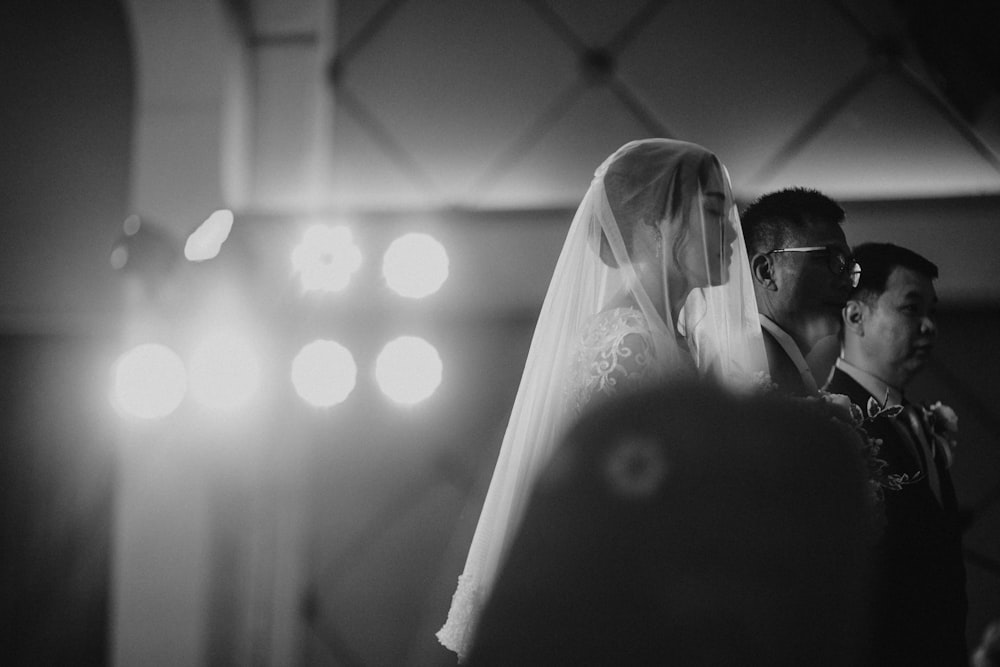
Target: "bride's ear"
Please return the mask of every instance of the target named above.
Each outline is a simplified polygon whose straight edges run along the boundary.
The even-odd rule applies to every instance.
[[[773,274],[773,267],[770,254],[762,253],[757,253],[750,260],[751,271],[755,281],[766,289],[772,291],[777,289]]]
[[[648,223],[644,221],[639,221],[633,226],[631,242],[631,258],[635,264],[643,261],[659,260],[662,248],[663,234],[659,225]]]

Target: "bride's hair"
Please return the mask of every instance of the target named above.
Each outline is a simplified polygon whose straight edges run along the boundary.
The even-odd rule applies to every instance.
[[[712,170],[721,168],[718,159],[710,152],[686,154],[672,166],[665,163],[663,150],[655,144],[641,144],[621,153],[607,168],[603,180],[607,200],[621,233],[627,256],[632,259],[634,234],[637,225],[659,226],[664,219],[678,220],[686,199],[696,192],[684,184],[707,181]],[[606,234],[601,230],[600,259],[611,268],[618,266]],[[685,227],[675,237],[674,254],[689,230]]]

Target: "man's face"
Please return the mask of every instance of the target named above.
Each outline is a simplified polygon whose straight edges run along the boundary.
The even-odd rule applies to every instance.
[[[814,342],[824,337],[837,334],[840,327],[840,312],[851,292],[851,277],[846,271],[838,275],[831,270],[829,253],[786,252],[772,254],[774,276],[778,289],[776,296],[777,315],[788,327],[796,330],[805,339]],[[840,224],[828,222],[813,222],[804,228],[795,231],[785,247],[809,247],[820,246],[839,248],[850,257],[850,250]]]
[[[895,387],[904,388],[929,357],[936,337],[936,329],[933,318],[937,301],[936,292],[931,279],[905,267],[896,267],[889,276],[885,290],[873,305],[862,304],[864,329],[860,342],[865,355],[872,365],[871,369],[874,374]]]

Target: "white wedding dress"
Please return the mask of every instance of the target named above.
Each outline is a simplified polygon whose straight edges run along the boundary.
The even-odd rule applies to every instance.
[[[566,427],[592,402],[653,383],[680,377],[702,376],[733,387],[752,386],[766,376],[767,366],[746,252],[728,175],[716,157],[698,145],[670,140],[654,139],[626,143],[598,168],[568,232],[540,314],[489,489],[445,625],[436,636],[462,659],[471,647],[475,625],[523,513],[533,485]],[[666,296],[680,293],[676,304]]]

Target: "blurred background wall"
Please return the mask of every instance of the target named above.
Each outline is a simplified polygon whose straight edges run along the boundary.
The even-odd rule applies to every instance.
[[[970,521],[966,535],[971,644],[1000,610],[1000,419],[997,408],[1000,209],[1000,116],[993,45],[996,14],[976,3],[728,2],[509,2],[273,0],[95,0],[86,3],[14,2],[2,10],[3,178],[0,307],[2,482],[8,655],[25,664],[454,664],[435,639],[468,547],[544,292],[569,221],[596,165],[620,144],[643,136],[672,136],[705,144],[726,162],[741,201],[786,184],[817,187],[844,202],[848,241],[890,240],[924,253],[941,268],[941,344],[913,395],[952,404],[961,417],[961,447],[953,473]],[[200,335],[217,326],[240,327],[260,353],[261,386],[244,407],[219,413],[185,396],[173,412],[157,420],[130,419],[111,408],[111,370],[117,356],[139,342],[168,344],[186,360]],[[289,261],[303,231],[313,223],[348,226],[364,259],[345,292],[305,293]],[[425,401],[406,407],[386,398],[372,374],[383,344],[403,334],[421,336],[435,345],[443,366],[441,386]],[[301,346],[316,337],[335,339],[351,351],[358,369],[355,389],[339,405],[316,409],[294,393],[288,365]],[[450,255],[448,280],[425,300],[401,299],[380,274],[381,254],[397,234],[432,233]],[[233,211],[233,227],[217,257],[196,263],[184,260],[185,239],[219,208]]]
[[[0,651],[11,664],[106,664],[111,638],[111,542],[116,448],[114,422],[107,410],[107,375],[119,323],[117,282],[107,263],[108,241],[116,236],[129,204],[135,94],[131,33],[125,8],[114,2],[93,2],[77,7],[50,2],[15,2],[0,9],[0,69],[5,102],[0,106],[0,138],[5,165],[0,170],[0,225],[0,323],[0,504],[3,514],[2,541],[3,629]]]

